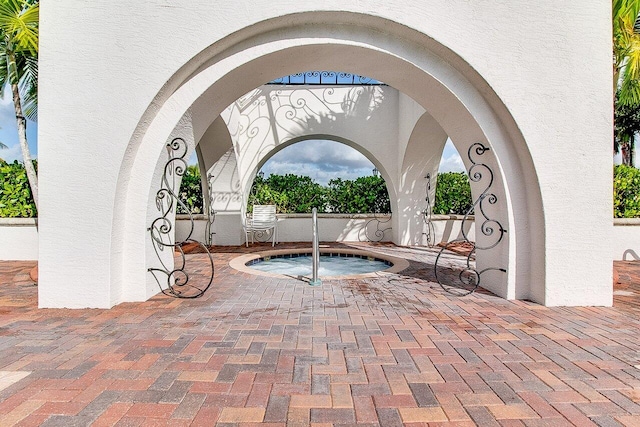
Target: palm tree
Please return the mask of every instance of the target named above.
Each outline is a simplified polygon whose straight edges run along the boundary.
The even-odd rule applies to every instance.
[[[613,40],[613,70],[614,74],[613,85],[613,94],[619,91],[620,102],[624,105],[640,104],[640,22],[639,18],[640,10],[640,0],[613,0],[612,8]]]
[[[635,144],[635,136],[640,130],[640,105],[625,105],[620,102],[619,95],[616,99],[614,114],[614,148],[615,152],[621,151],[622,155],[622,164],[633,167],[634,163],[633,149]]]
[[[34,201],[37,209],[38,197],[38,188],[37,175],[31,157],[26,134],[26,120],[25,115],[31,118],[35,118],[37,111],[37,65],[38,43],[39,0],[0,0],[0,89],[10,84],[15,111],[20,146]]]

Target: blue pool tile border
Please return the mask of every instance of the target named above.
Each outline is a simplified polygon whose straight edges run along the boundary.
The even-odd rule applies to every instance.
[[[371,255],[363,254],[359,254],[336,252],[324,252],[319,255],[322,257],[346,257],[359,258],[368,260],[381,262],[390,267],[394,265],[393,263],[388,260],[379,258]],[[310,252],[304,252],[300,253],[292,253],[271,255],[263,257],[256,258],[245,263],[246,266],[250,266],[275,258],[295,258],[303,256],[310,256],[313,254]]]

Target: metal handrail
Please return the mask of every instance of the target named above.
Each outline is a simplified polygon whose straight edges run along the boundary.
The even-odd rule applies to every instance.
[[[312,286],[318,286],[322,284],[321,280],[318,278],[319,258],[319,237],[318,228],[317,213],[317,209],[315,206],[312,210],[312,232],[313,236],[312,241],[312,280],[308,283]]]

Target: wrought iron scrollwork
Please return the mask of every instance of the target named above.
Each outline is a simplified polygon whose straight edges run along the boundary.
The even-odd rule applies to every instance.
[[[252,231],[254,240],[260,243],[264,243],[269,241],[272,237],[273,229],[269,230],[258,230]]]
[[[362,230],[365,239],[369,242],[380,242],[384,239],[386,230],[387,231],[393,228],[390,226],[382,229],[382,224],[386,224],[391,221],[392,215],[385,219],[379,218],[377,212],[373,218],[366,222],[366,223]],[[370,229],[374,227],[370,226],[370,225],[375,223],[375,229],[372,236],[370,233]],[[362,237],[359,233],[359,241],[363,241]]]
[[[315,85],[325,84],[344,85],[382,85],[384,84],[374,79],[356,74],[350,73],[330,71],[308,71],[284,76],[269,82],[268,84],[275,85]]]
[[[435,246],[435,228],[432,219],[433,209],[430,196],[431,192],[431,174],[429,173],[424,177],[427,181],[426,186],[426,206],[423,212],[424,224],[424,229],[423,234],[425,237],[427,246],[431,248]]]
[[[214,265],[212,256],[206,245],[196,240],[191,238],[194,230],[194,218],[187,206],[181,201],[174,190],[177,184],[187,169],[187,163],[185,159],[187,152],[187,145],[183,138],[174,138],[167,146],[169,157],[164,167],[160,190],[156,194],[156,206],[161,215],[153,221],[148,229],[154,248],[162,268],[149,268],[148,271],[152,273],[159,286],[162,293],[169,296],[179,298],[197,298],[203,295],[212,284],[214,275]],[[187,262],[184,247],[188,245],[198,247],[199,251],[207,254],[209,260],[210,270],[209,280],[203,285],[194,284],[186,270]],[[186,239],[179,242],[172,242],[174,226],[171,219],[178,205],[182,207],[188,213],[190,220],[190,229]],[[172,252],[169,256],[173,257],[176,251],[179,257],[173,268],[168,267],[161,253],[167,250]]]
[[[497,196],[490,190],[493,184],[494,174],[491,168],[478,159],[490,149],[478,141],[470,146],[467,154],[471,165],[468,172],[470,181],[477,183],[486,182],[483,190],[463,218],[461,227],[462,239],[454,240],[443,245],[436,258],[434,269],[435,276],[442,289],[454,295],[462,296],[470,294],[477,290],[480,285],[482,275],[488,271],[497,271],[506,272],[505,268],[490,267],[477,271],[475,264],[475,254],[477,250],[486,250],[494,248],[502,241],[507,231],[498,220],[490,217],[486,211],[487,204],[492,205],[496,204],[498,200]],[[439,271],[439,264],[445,251],[466,254],[466,264],[464,268],[456,271],[453,267],[440,267],[448,272]],[[475,212],[475,222],[481,221],[480,227],[476,228],[487,238],[487,243],[480,246],[469,239],[465,224]]]
[[[213,245],[213,236],[215,233],[213,230],[213,226],[215,219],[216,213],[213,206],[214,204],[214,196],[211,183],[215,175],[209,174],[207,178],[209,184],[208,187],[209,191],[208,198],[209,198],[207,215],[207,222],[205,226],[205,242],[207,246]]]

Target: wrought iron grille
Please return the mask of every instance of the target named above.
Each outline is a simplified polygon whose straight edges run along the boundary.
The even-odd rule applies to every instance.
[[[322,85],[326,84],[337,85],[383,85],[385,84],[374,79],[356,74],[331,71],[308,71],[284,76],[269,82],[268,84],[275,85]]]
[[[161,186],[156,195],[156,206],[160,214],[152,223],[148,230],[161,267],[148,269],[158,284],[162,293],[175,298],[197,298],[203,295],[212,284],[215,270],[212,256],[207,246],[191,237],[194,230],[194,218],[187,206],[180,200],[175,191],[187,168],[187,163],[185,159],[187,152],[187,145],[183,138],[174,138],[167,146],[169,157],[164,167]],[[187,244],[198,247],[198,252],[203,252],[208,256],[210,271],[208,275],[208,280],[204,280],[204,284],[194,284],[187,271],[187,260],[184,248]],[[178,204],[188,213],[190,221],[190,230],[185,240],[173,242],[174,228],[173,218],[176,210]],[[174,258],[175,263],[173,269],[165,263],[165,258],[170,256]],[[202,269],[198,268],[198,274],[207,274]],[[163,258],[162,253],[165,251],[172,251]]]
[[[385,232],[393,228],[390,226],[383,226],[390,222],[392,218],[392,214],[390,214],[388,218],[384,219],[379,218],[377,213],[374,213],[374,218],[373,218],[366,222],[362,230],[362,233],[358,235],[359,241],[377,242],[381,242],[385,236]],[[375,229],[373,229],[373,224],[375,224]]]
[[[424,224],[424,229],[423,234],[425,237],[427,246],[431,248],[435,246],[435,228],[432,219],[433,209],[430,196],[431,192],[431,174],[429,173],[425,176],[426,182],[426,206],[423,212]]]
[[[463,238],[451,241],[443,245],[436,258],[434,266],[434,273],[437,281],[443,290],[458,296],[468,295],[477,290],[480,285],[482,275],[489,271],[497,271],[506,272],[505,268],[493,267],[484,268],[480,271],[476,269],[475,260],[476,251],[492,249],[502,242],[504,236],[507,231],[498,220],[489,216],[486,210],[487,204],[492,205],[497,204],[498,198],[491,190],[494,179],[494,173],[490,167],[479,159],[490,149],[478,141],[470,146],[467,153],[471,166],[468,171],[470,181],[477,183],[486,183],[483,190],[463,218],[461,229]],[[457,249],[461,247],[467,250],[465,267],[461,269],[455,269],[451,266],[442,266],[444,251],[460,253]],[[475,213],[475,221],[480,223],[480,227],[475,228],[487,238],[487,243],[479,247],[476,242],[470,240],[466,231],[465,222]]]
[[[208,185],[208,201],[207,218],[207,222],[205,226],[205,243],[209,246],[213,245],[213,236],[215,233],[213,230],[213,225],[215,221],[216,213],[214,209],[214,193],[212,184],[212,180],[215,176],[209,173],[207,176]]]

